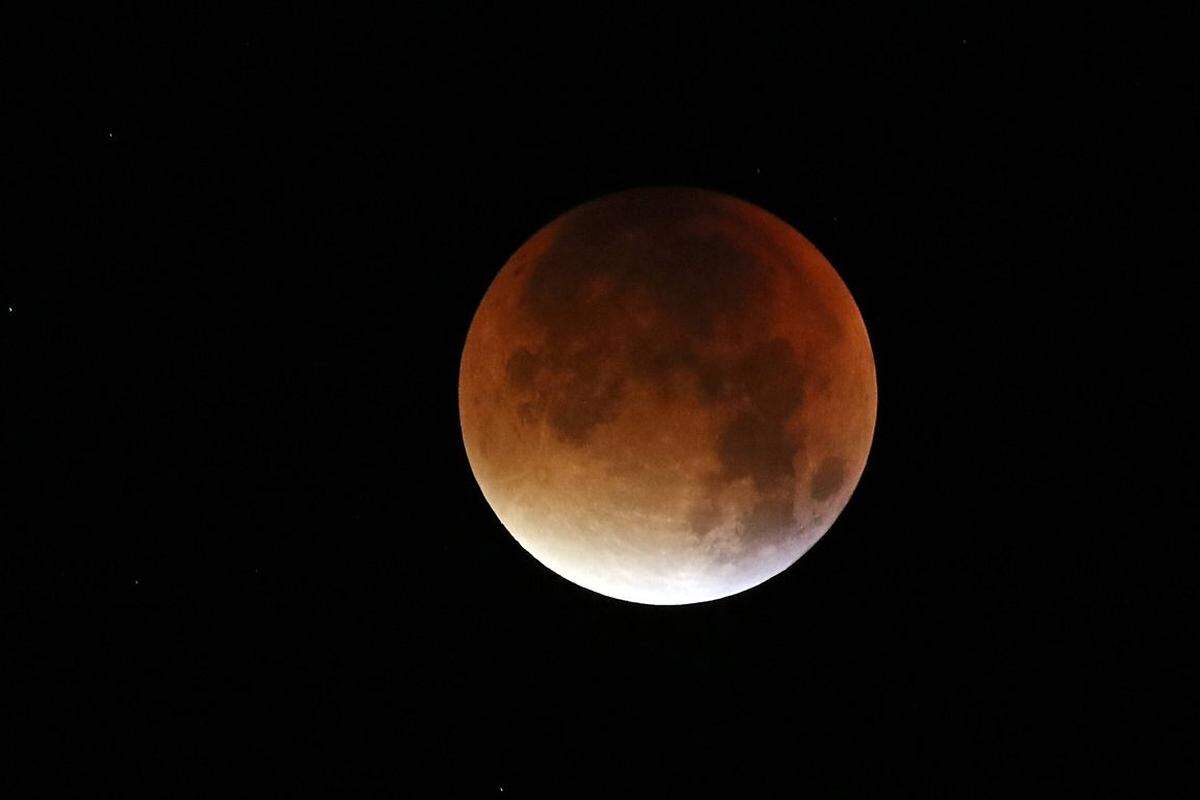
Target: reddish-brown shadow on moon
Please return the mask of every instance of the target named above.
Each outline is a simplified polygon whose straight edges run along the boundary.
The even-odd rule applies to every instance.
[[[825,533],[846,504],[865,466],[875,424],[876,386],[873,356],[865,327],[850,292],[826,259],[791,226],[752,204],[714,192],[678,187],[623,191],[577,207],[538,231],[504,265],[480,304],[467,336],[459,377],[460,417],[468,459],[485,497],[505,527],[539,561],[563,577],[604,595],[649,604],[682,604],[716,599],[748,589],[785,570]]]

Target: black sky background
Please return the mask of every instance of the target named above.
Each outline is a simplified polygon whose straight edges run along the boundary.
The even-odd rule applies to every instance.
[[[810,19],[740,18],[737,25],[560,18],[513,38],[484,20],[395,18],[183,23],[128,14],[67,48],[52,26],[31,37],[29,53],[54,52],[53,94],[29,84],[14,97],[22,135],[9,167],[16,208],[1,270],[7,608],[26,706],[12,716],[37,751],[106,770],[62,769],[73,780],[192,792],[198,775],[237,775],[255,784],[476,794],[730,787],[852,794],[998,793],[1001,786],[1073,788],[1088,777],[1161,775],[1183,734],[1181,716],[1148,703],[1145,684],[1183,676],[1182,664],[1153,655],[1172,634],[1152,609],[1193,589],[1161,565],[1183,555],[1176,538],[1140,533],[1169,489],[1128,484],[1128,443],[1169,412],[1143,339],[1182,340],[1184,320],[1160,304],[1195,261],[1171,236],[1195,210],[1196,81],[1173,19],[899,19],[848,35]],[[543,569],[499,526],[470,475],[457,422],[457,365],[471,315],[498,268],[531,233],[567,209],[613,190],[654,184],[700,185],[753,201],[794,225],[830,259],[856,298],[875,348],[880,414],[868,467],[849,505],[822,542],[784,574],[742,595],[699,606],[652,609],[593,595]],[[1185,442],[1157,442],[1175,457]]]

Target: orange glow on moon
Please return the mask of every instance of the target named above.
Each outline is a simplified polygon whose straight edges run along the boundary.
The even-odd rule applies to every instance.
[[[460,417],[468,460],[486,499],[509,532],[546,567],[581,586],[614,598],[659,605],[707,601],[743,591],[785,570],[825,533],[846,504],[864,469],[874,430],[876,407],[875,366],[865,326],[851,295],[828,261],[792,227],[756,206],[712,191],[656,187],[617,193],[572,209],[536,233],[505,264],[484,297],[468,332],[459,378]]]

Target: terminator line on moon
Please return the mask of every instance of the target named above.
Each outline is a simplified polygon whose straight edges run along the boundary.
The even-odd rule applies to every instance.
[[[752,204],[715,192],[681,187],[623,191],[577,207],[540,230],[512,255],[486,293],[468,331],[459,377],[460,416],[468,460],[485,497],[507,530],[546,567],[581,586],[615,598],[656,605],[698,603],[742,592],[785,570],[825,533],[846,504],[864,469],[876,419],[876,382],[872,351],[859,310],[837,273],[815,247],[786,223]]]

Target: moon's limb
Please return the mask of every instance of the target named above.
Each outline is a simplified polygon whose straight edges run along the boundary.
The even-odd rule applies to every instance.
[[[760,208],[725,195],[693,189],[641,189],[611,195],[571,210],[538,232],[511,257],[486,293],[469,331],[460,369],[460,415],[469,462],[487,500],[510,533],[543,564],[573,582],[608,596],[649,604],[679,604],[715,599],[745,590],[784,570],[824,534],[845,505],[865,466],[875,423],[876,389],[873,355],[862,318],[848,290],[825,258],[795,230]]]

